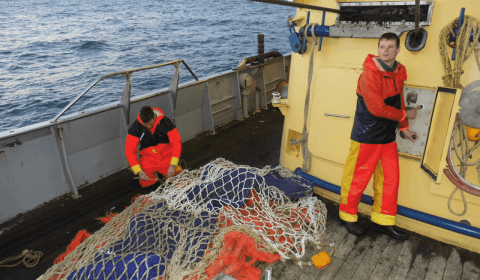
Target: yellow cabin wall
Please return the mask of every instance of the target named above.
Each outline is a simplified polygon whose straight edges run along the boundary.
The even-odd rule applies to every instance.
[[[309,147],[312,152],[312,168],[309,174],[336,185],[341,185],[343,168],[350,142],[349,138],[355,112],[357,79],[361,72],[363,62],[368,54],[377,54],[378,39],[338,38],[324,37],[320,53],[315,47],[314,58],[314,68],[309,115],[307,126],[310,134]],[[405,86],[435,88],[444,85],[441,78],[444,74],[439,49],[439,36],[442,29],[460,15],[460,7],[466,7],[466,14],[480,19],[480,7],[478,0],[460,1],[441,0],[434,3],[433,15],[431,25],[424,27],[428,33],[427,45],[422,51],[410,52],[405,47],[406,31],[401,37],[401,52],[396,59],[407,67],[408,78]],[[457,222],[467,220],[475,227],[480,228],[480,197],[465,193],[468,203],[468,212],[460,217],[451,214],[447,207],[448,199],[455,187],[444,175],[439,185],[435,183],[420,169],[420,159],[400,155],[400,176],[399,205]],[[289,150],[287,154],[288,133],[296,132],[301,133],[303,128],[305,97],[308,80],[308,65],[311,45],[305,55],[292,54],[288,102],[290,106],[282,109],[285,119],[280,164],[292,170],[302,166],[303,160],[301,153]],[[397,225],[433,238],[480,253],[480,240],[412,220],[401,216],[397,216]],[[465,74],[460,78],[463,86],[480,78],[480,74],[473,55],[464,64]],[[314,1],[296,1],[296,2],[333,8],[337,8],[337,1],[332,0]],[[352,118],[328,120],[323,115],[327,107],[333,113],[349,114]],[[456,192],[451,207],[457,212],[462,212],[463,204],[460,192]],[[316,187],[316,192],[339,203],[339,196]],[[310,22],[321,23],[321,12],[311,11]],[[304,16],[304,20],[299,21],[299,26],[304,26],[307,10],[297,9],[296,17]],[[334,25],[336,14],[327,13],[326,25]],[[371,206],[360,204],[360,212],[369,214]],[[373,190],[371,181],[364,194],[373,196]],[[342,72],[348,78],[344,80]],[[329,121],[333,123],[321,124]]]

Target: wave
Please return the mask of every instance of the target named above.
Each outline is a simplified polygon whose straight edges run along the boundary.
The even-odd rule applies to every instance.
[[[108,46],[108,44],[98,41],[87,41],[85,42],[81,42],[78,48],[78,49],[83,51],[100,50],[98,51],[105,50]]]

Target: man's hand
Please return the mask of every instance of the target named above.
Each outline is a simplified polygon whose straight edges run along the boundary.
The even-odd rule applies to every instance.
[[[410,139],[413,142],[415,142],[416,139],[418,139],[418,135],[414,132],[407,129],[407,130],[402,131],[406,137]]]
[[[144,171],[141,171],[137,174],[139,175],[139,179],[142,180],[151,180],[146,174]]]
[[[421,106],[416,107],[416,108],[405,111],[406,115],[406,118],[411,119],[415,119],[417,114],[417,110],[423,108],[423,106],[419,105]]]
[[[170,164],[169,168],[165,177],[165,179],[169,179],[169,178],[174,176],[175,174],[175,165]]]

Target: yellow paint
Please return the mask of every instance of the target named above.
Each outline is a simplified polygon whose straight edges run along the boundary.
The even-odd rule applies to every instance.
[[[307,123],[309,135],[309,147],[312,154],[312,167],[309,174],[341,187],[344,166],[349,152],[350,136],[356,104],[356,85],[365,59],[368,54],[377,54],[378,39],[340,38],[323,38],[322,51],[315,50],[314,56],[315,64],[312,81],[310,107]],[[456,222],[467,220],[475,227],[480,228],[480,220],[477,215],[480,211],[480,197],[465,193],[468,204],[468,211],[464,216],[458,217],[452,214],[447,208],[448,198],[455,187],[446,176],[442,176],[445,166],[445,156],[448,151],[447,139],[452,132],[451,125],[455,116],[442,112],[434,118],[446,124],[437,126],[434,137],[443,138],[439,143],[434,143],[435,151],[428,151],[426,162],[430,168],[436,172],[439,178],[437,183],[433,182],[421,168],[421,160],[417,157],[399,156],[400,172],[399,205]],[[407,67],[407,77],[406,86],[417,88],[434,88],[443,87],[443,68],[439,53],[439,36],[442,29],[459,16],[461,7],[466,7],[466,14],[480,19],[480,7],[477,0],[456,1],[435,0],[431,25],[424,27],[428,34],[427,46],[419,52],[410,52],[405,47],[406,32],[401,37],[401,52],[396,59]],[[308,65],[311,48],[304,55],[292,54],[289,88],[288,111],[285,116],[280,159],[280,164],[291,170],[302,166],[303,158],[290,151],[288,146],[290,131],[302,132],[304,120],[304,109],[308,78]],[[398,226],[447,243],[480,253],[480,240],[459,234],[397,215],[395,223]],[[463,87],[480,78],[473,54],[464,64],[465,73],[460,77]],[[338,2],[359,2],[347,0],[302,0],[297,2],[337,9]],[[315,192],[329,199],[340,202],[340,196],[316,187]],[[458,212],[462,211],[463,203],[458,192],[452,200],[452,208]],[[307,9],[297,9],[298,28],[306,23]],[[321,23],[322,11],[311,11],[310,23]],[[358,211],[371,216],[372,206],[360,203]],[[326,25],[335,25],[336,14],[326,13]],[[467,179],[479,185],[477,171],[466,174]],[[461,90],[459,90],[449,110],[456,111]],[[373,197],[372,179],[366,189],[365,194]],[[351,116],[349,118],[332,117],[324,114]],[[480,154],[477,150],[473,157],[479,158]],[[452,97],[442,97],[441,103]]]
[[[426,147],[422,164],[434,174],[436,178],[433,178],[437,184],[441,181],[443,170],[446,166],[446,155],[448,150],[450,138],[446,136],[451,135],[454,123],[454,119],[458,110],[458,103],[460,94],[455,94],[444,92],[440,90],[437,92],[436,105],[432,115],[428,138],[428,142]]]
[[[291,145],[290,142],[293,139],[301,140],[302,136],[303,135],[299,132],[291,130],[289,130],[288,137],[289,140],[287,141],[286,148],[286,153],[291,156],[296,158],[300,157],[301,148],[301,144]]]

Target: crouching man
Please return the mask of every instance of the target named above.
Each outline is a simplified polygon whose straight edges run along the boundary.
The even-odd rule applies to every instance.
[[[140,177],[139,183],[143,187],[148,187],[156,183],[159,179],[155,175],[156,171],[160,173],[167,179],[175,175],[175,169],[178,164],[181,151],[181,139],[179,133],[174,124],[169,118],[165,117],[162,111],[158,108],[152,108],[148,106],[143,106],[135,121],[131,126],[128,132],[125,149],[126,157],[133,172]],[[137,156],[137,147],[140,143],[140,160]]]

